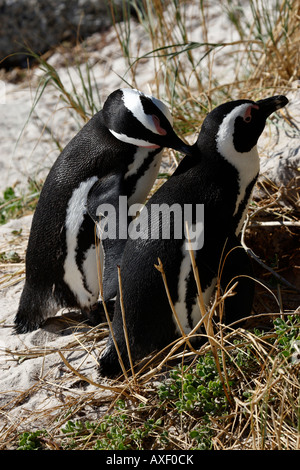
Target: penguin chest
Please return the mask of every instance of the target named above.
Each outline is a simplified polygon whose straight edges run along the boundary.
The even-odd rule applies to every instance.
[[[80,183],[80,184],[73,192],[68,204],[67,208],[65,228],[66,228],[66,255],[64,265],[64,281],[72,291],[81,307],[87,307],[97,301],[99,291],[97,269],[97,255],[94,240],[94,235],[93,224],[87,213],[86,208],[87,197],[90,189],[97,180],[97,176],[94,176],[89,179]]]
[[[156,179],[161,163],[163,151],[156,153],[146,148],[139,147],[134,156],[133,162],[129,165],[124,176],[125,183],[127,187],[128,202],[128,206],[138,203],[144,203]]]

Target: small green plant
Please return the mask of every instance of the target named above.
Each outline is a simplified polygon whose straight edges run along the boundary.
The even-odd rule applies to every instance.
[[[0,252],[0,262],[17,263],[21,262],[21,259],[19,255],[16,251],[12,250],[5,252]]]
[[[9,187],[4,190],[2,198],[0,200],[0,223],[2,224],[6,223],[8,219],[12,217],[16,211],[17,207],[17,198],[15,192],[15,190],[11,187]]]
[[[166,400],[174,402],[179,412],[189,411],[196,411],[202,414],[207,414],[218,415],[227,411],[228,403],[224,391],[216,366],[213,356],[210,353],[200,357],[195,368],[191,369],[185,365],[183,368],[176,368],[170,372],[170,379],[160,386],[158,393],[161,400]]]
[[[75,420],[76,421],[69,420],[61,430],[67,439],[64,443],[64,449],[74,449],[78,447],[80,443],[87,442],[93,439],[94,445],[93,450],[142,450],[149,439],[157,439],[161,446],[168,444],[168,432],[161,427],[162,423],[160,419],[155,420],[150,418],[143,420],[137,420],[130,415],[126,410],[125,402],[123,402],[122,408],[118,405],[112,414],[104,416],[99,422],[95,422]]]
[[[300,315],[289,315],[285,318],[278,317],[278,318],[274,320],[275,333],[277,334],[277,343],[279,347],[281,355],[286,358],[291,358],[294,352],[296,342],[300,340]]]
[[[7,223],[11,219],[20,217],[26,214],[26,213],[34,211],[40,194],[42,184],[34,181],[30,180],[28,184],[28,188],[25,194],[17,194],[15,188],[11,187],[8,187],[4,190],[3,195],[0,199],[0,225]]]
[[[194,439],[195,440],[197,444],[194,448],[196,450],[211,450],[212,448],[212,440],[213,432],[211,428],[204,424],[204,425],[200,426],[196,426],[190,433],[190,438]]]
[[[43,445],[40,438],[47,435],[47,432],[44,430],[36,430],[38,431],[30,432],[25,432],[20,436],[18,450],[37,450],[42,449]]]

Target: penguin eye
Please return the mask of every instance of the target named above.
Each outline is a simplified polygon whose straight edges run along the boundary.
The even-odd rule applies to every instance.
[[[160,135],[166,135],[167,133],[167,132],[163,127],[162,129],[159,117],[153,114],[152,117],[153,122],[157,131]]]
[[[259,106],[255,104],[251,104],[251,105],[247,107],[246,111],[243,117],[244,122],[246,123],[250,123],[252,119],[252,111],[254,110],[258,110],[259,108]]]

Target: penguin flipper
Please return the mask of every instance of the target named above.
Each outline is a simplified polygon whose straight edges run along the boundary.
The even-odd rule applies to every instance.
[[[235,295],[228,297],[225,301],[225,314],[226,324],[241,320],[241,319],[251,315],[252,308],[253,304],[255,284],[254,275],[252,264],[250,259],[243,247],[242,247],[238,238],[234,234],[228,238],[226,246],[226,256],[221,276],[221,281],[220,281],[223,292],[229,289],[236,281],[238,283],[234,290]],[[238,326],[243,325],[240,322]]]
[[[97,236],[99,239],[104,253],[102,282],[103,286],[103,300],[106,301],[116,296],[118,287],[118,272],[116,267],[120,265],[127,238],[127,230],[129,221],[128,214],[127,200],[121,208],[120,196],[124,194],[123,183],[123,178],[121,174],[112,174],[97,181],[90,190],[87,199],[87,212],[97,225]]]

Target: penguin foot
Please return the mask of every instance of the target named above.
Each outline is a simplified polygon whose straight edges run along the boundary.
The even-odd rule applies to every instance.
[[[110,378],[114,378],[122,374],[122,369],[119,360],[117,352],[113,344],[106,347],[106,348],[101,355],[99,361],[99,374],[106,377]],[[125,368],[127,369],[129,365],[124,360],[124,358],[122,358]]]
[[[89,309],[87,308],[81,309],[81,312],[87,323],[92,326],[97,326],[98,324],[103,323],[107,321],[106,318],[104,307],[102,302],[97,302],[96,304],[92,306],[93,307]],[[106,307],[111,320],[112,320],[113,315],[114,311],[115,301],[114,300],[110,300],[106,302]]]

